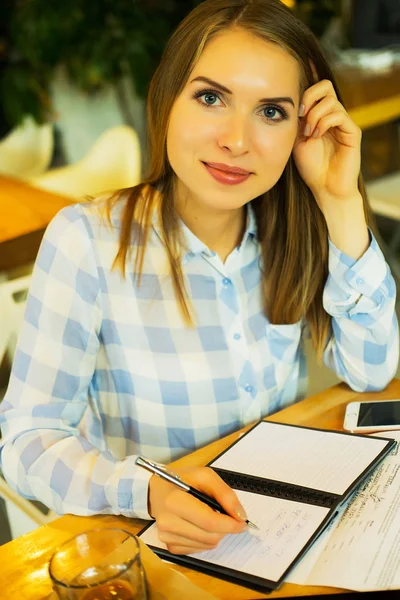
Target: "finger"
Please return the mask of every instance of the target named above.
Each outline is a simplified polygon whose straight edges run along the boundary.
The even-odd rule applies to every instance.
[[[331,81],[324,79],[313,85],[308,88],[304,93],[301,100],[302,110],[300,116],[305,117],[314,105],[318,103],[326,96],[330,95],[337,99],[336,91]]]
[[[196,552],[202,551],[195,547],[183,546],[172,544],[167,546],[169,552],[173,554],[180,555],[184,555],[198,553]]]
[[[188,548],[187,552],[191,551],[195,548],[195,551],[201,551],[214,549],[218,546],[218,542],[211,544],[203,544],[199,542],[173,534],[169,534],[165,533],[161,534],[159,532],[159,537],[160,541],[164,543],[167,547],[171,546],[179,546],[183,548]]]
[[[326,115],[337,110],[344,109],[341,104],[337,101],[336,97],[331,95],[327,95],[317,104],[308,112],[307,117],[303,121],[303,132],[305,136],[311,136],[316,128],[319,121]]]
[[[182,545],[193,545],[193,547],[213,547],[220,542],[224,535],[223,533],[217,533],[204,530],[193,523],[185,520],[176,515],[170,514],[162,514],[157,520],[157,529],[160,540],[165,543],[174,542],[178,542]]]
[[[200,500],[187,493],[180,490],[174,490],[165,498],[164,505],[164,510],[158,519],[165,513],[170,517],[174,515],[194,525],[205,532],[212,533],[239,533],[245,530],[247,526],[245,522],[217,512]],[[191,485],[195,480],[195,486],[204,491],[205,489],[200,482],[203,478],[198,479],[193,477],[193,473],[191,472],[190,481]],[[201,469],[203,472],[207,469]]]
[[[321,119],[319,121],[313,133],[313,137],[317,138],[322,136],[330,129],[334,127],[338,129],[342,137],[340,142],[345,143],[347,139],[348,145],[353,147],[358,144],[361,137],[361,131],[350,118],[347,113],[340,110],[328,114]]]
[[[196,498],[190,497],[191,502],[186,502],[179,507],[179,513],[176,507],[175,512],[183,519],[194,524],[205,532],[226,534],[229,533],[240,533],[246,530],[247,526],[245,521],[217,512]]]
[[[241,521],[246,521],[248,517],[245,510],[233,489],[223,481],[223,479],[212,469],[207,467],[194,472],[194,486],[212,497],[235,519]]]

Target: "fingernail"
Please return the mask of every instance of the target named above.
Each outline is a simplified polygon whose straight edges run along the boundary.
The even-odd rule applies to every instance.
[[[316,128],[313,133],[312,136],[313,137],[315,138],[318,137],[319,133],[319,129],[317,128]]]
[[[299,117],[302,117],[304,114],[305,110],[305,106],[304,104],[300,104],[298,114]]]
[[[304,132],[303,132],[305,136],[309,136],[311,131],[311,127],[309,123],[307,123],[304,128]]]
[[[236,514],[240,517],[239,518],[245,521],[249,520],[248,519],[247,515],[243,508],[241,506],[238,510],[237,508]]]

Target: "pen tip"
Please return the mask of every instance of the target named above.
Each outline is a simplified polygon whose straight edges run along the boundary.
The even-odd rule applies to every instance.
[[[252,521],[247,520],[246,523],[248,526],[249,527],[253,528],[254,529],[259,530],[258,526],[251,522]]]

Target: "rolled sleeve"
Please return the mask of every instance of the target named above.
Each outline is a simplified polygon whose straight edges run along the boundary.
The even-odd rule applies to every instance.
[[[323,308],[332,316],[332,334],[324,353],[324,363],[331,368],[356,391],[375,391],[384,388],[394,376],[398,365],[399,349],[399,341],[397,317],[395,312],[396,288],[390,269],[374,236],[370,230],[370,244],[367,250],[359,260],[354,260],[342,252],[329,240],[329,274],[323,296]]]
[[[370,230],[371,241],[367,250],[360,259],[356,261],[342,252],[329,240],[329,275],[323,298],[325,310],[332,316],[344,316],[348,313],[351,317],[352,311],[357,312],[378,310],[387,298],[395,295],[395,285],[389,269],[381,250],[374,236]]]

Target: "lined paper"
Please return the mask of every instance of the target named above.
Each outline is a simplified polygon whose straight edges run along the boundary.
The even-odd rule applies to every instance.
[[[326,508],[240,491],[236,491],[238,496],[251,520],[256,523],[260,530],[225,536],[216,549],[193,554],[189,556],[212,564],[222,566],[253,575],[265,578],[275,582],[279,580],[287,568],[293,561],[330,511]],[[166,545],[159,541],[156,524],[154,524],[140,536],[143,542],[151,546],[166,549]]]
[[[211,463],[212,467],[298,485],[340,495],[344,493],[348,488],[379,454],[387,444],[387,440],[358,437],[354,435],[289,426],[270,422],[262,422],[231,447],[219,458]]]

